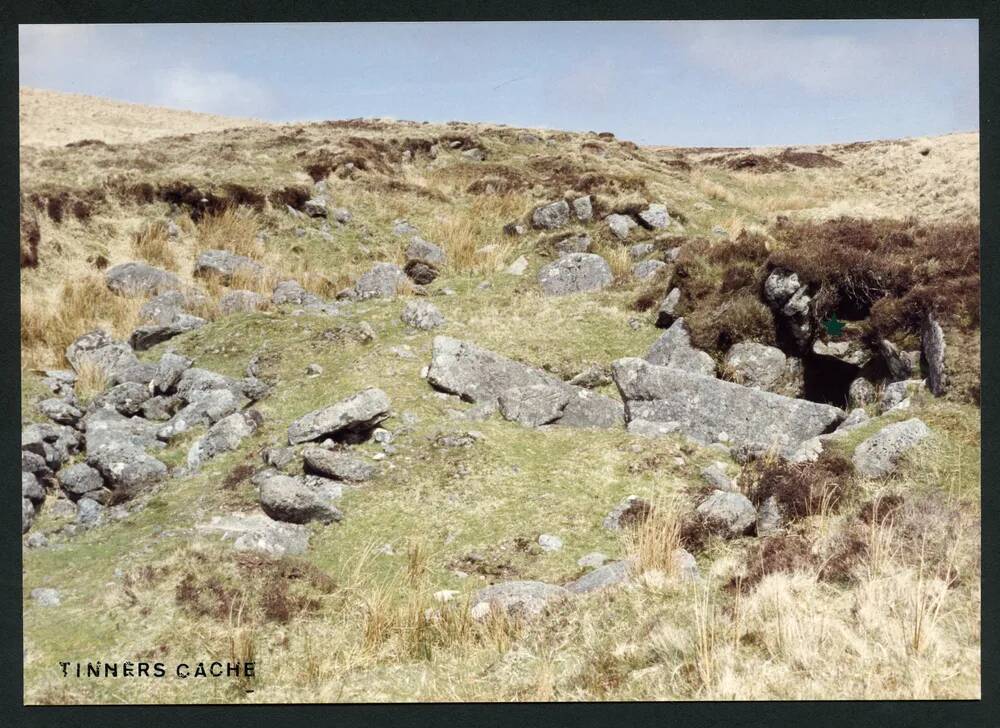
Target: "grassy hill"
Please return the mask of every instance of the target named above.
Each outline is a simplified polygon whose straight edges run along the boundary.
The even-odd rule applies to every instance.
[[[978,133],[790,149],[690,149],[638,146],[603,132],[582,134],[467,123],[431,124],[374,120],[270,125],[152,110],[22,89],[22,416],[25,423],[45,420],[34,404],[46,395],[40,370],[65,367],[65,346],[98,326],[123,339],[136,327],[144,300],[110,292],[103,273],[118,263],[142,259],[203,290],[206,325],[138,354],[151,363],[171,348],[213,371],[240,378],[253,357],[273,392],[256,406],[265,422],[254,435],[195,474],[165,480],[119,519],[91,529],[72,528],[73,513],[45,505],[32,527],[49,545],[24,549],[25,702],[118,702],[896,698],[978,698],[979,691]],[[654,326],[656,305],[671,285],[683,288],[693,340],[720,363],[734,339],[774,343],[774,322],[747,302],[775,260],[809,270],[839,312],[862,306],[850,322],[860,337],[886,337],[905,349],[919,345],[918,307],[934,303],[946,332],[952,387],[944,397],[915,394],[910,409],[880,416],[827,448],[841,457],[886,424],[918,416],[935,432],[890,479],[824,475],[825,460],[796,470],[809,504],[778,537],[687,541],[702,574],[698,583],[680,582],[642,543],[676,527],[671,509],[690,509],[706,489],[700,470],[720,459],[748,490],[757,471],[678,434],[648,440],[619,429],[526,428],[497,416],[476,422],[459,416],[469,405],[432,389],[422,375],[438,333],[468,341],[566,379],[624,356],[642,356],[663,332]],[[197,529],[216,515],[259,511],[251,479],[268,447],[284,445],[290,421],[370,385],[391,399],[392,449],[370,440],[353,448],[380,467],[373,482],[344,491],[340,524],[313,525],[307,554],[275,560],[239,551]],[[433,332],[407,328],[399,314],[418,292],[346,304],[340,316],[271,305],[257,311],[221,316],[214,305],[228,288],[192,277],[195,258],[206,249],[226,249],[259,261],[272,272],[242,285],[270,297],[275,281],[287,277],[331,300],[379,260],[403,264],[408,238],[393,231],[402,218],[446,251],[447,261],[425,292],[447,321]],[[516,579],[562,584],[586,572],[577,560],[596,550],[614,559],[632,555],[646,566],[630,585],[579,597],[529,621],[469,618],[466,599],[488,583]],[[259,669],[255,680],[66,680],[56,666],[60,660],[228,660],[254,657]],[[600,292],[543,297],[536,276],[569,233],[585,233],[612,268],[614,283]],[[596,218],[551,232],[532,228],[531,213],[539,204],[590,194]],[[603,516],[632,493],[658,504],[658,516],[636,534],[603,529]],[[602,220],[608,213],[634,214],[650,203],[665,203],[673,222],[663,231],[636,228],[623,244]],[[64,103],[93,104],[92,125],[69,138],[51,117]],[[650,281],[632,275],[639,242],[656,258],[677,247],[681,255]],[[351,212],[347,223],[298,214],[320,184],[331,206]],[[156,455],[170,466],[181,465],[197,431]],[[36,587],[58,587],[62,604],[45,608],[27,596]],[[469,447],[441,447],[441,436],[471,431],[479,438]],[[877,301],[852,294],[858,281],[881,281]],[[536,546],[540,534],[557,534],[565,546],[549,553]],[[891,518],[878,517],[878,504],[898,502]],[[528,261],[523,276],[507,270],[521,255]],[[505,234],[509,223],[524,225],[524,234]],[[617,398],[610,382],[596,390]]]
[[[79,94],[73,94],[21,86],[19,93],[20,142],[22,146],[52,148],[88,139],[97,139],[107,143],[136,143],[171,134],[222,130],[235,127],[260,126],[263,122],[250,119],[240,119],[208,114],[129,103]]]

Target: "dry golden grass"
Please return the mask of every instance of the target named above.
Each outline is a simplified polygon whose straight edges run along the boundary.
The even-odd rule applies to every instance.
[[[633,560],[633,570],[637,573],[656,571],[667,576],[676,575],[678,565],[677,560],[677,553],[681,546],[681,526],[682,504],[675,498],[660,497],[653,503],[649,516],[643,520],[634,528],[625,530],[622,537],[624,550]]]
[[[51,148],[86,139],[97,139],[109,144],[130,143],[149,140],[160,136],[196,133],[236,127],[261,126],[264,122],[251,119],[232,118],[194,112],[141,105],[84,95],[21,87],[19,93],[20,144]]]
[[[502,234],[502,226],[519,216],[523,212],[524,200],[519,194],[477,196],[472,198],[468,205],[457,209],[453,207],[433,218],[426,227],[426,237],[443,248],[447,255],[446,270],[469,273],[494,273],[511,261],[516,247],[516,242]]]
[[[178,270],[178,261],[169,237],[166,223],[162,221],[154,221],[145,224],[134,236],[132,242],[132,252],[135,257],[144,260],[150,264],[174,271]]]
[[[223,212],[206,217],[197,224],[197,247],[199,251],[214,249],[225,250],[257,260],[261,260],[265,253],[264,246],[258,238],[259,226],[255,213],[249,208],[228,208]]]
[[[76,371],[77,379],[74,390],[78,398],[84,402],[88,402],[107,388],[107,377],[104,369],[97,366],[90,360],[84,360]]]
[[[126,338],[137,325],[144,299],[116,295],[108,289],[102,276],[97,274],[84,274],[79,278],[67,281],[58,289],[58,293],[45,298],[21,295],[21,338],[22,360],[27,366],[40,367],[62,362],[66,347],[82,334],[96,328],[104,328],[115,337]]]

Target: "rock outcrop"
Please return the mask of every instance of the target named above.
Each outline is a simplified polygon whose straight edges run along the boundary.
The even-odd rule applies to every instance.
[[[682,369],[658,366],[637,358],[625,358],[612,363],[613,377],[624,401],[627,420],[639,419],[663,422],[677,422],[681,431],[698,440],[708,443],[719,441],[764,449],[775,447],[781,452],[791,453],[803,441],[831,430],[844,418],[845,413],[838,408],[805,400],[801,400],[746,387]]]
[[[427,373],[428,382],[437,389],[456,395],[469,402],[496,402],[501,395],[511,389],[542,385],[541,393],[548,387],[554,387],[569,393],[569,400],[562,411],[562,415],[551,423],[579,427],[614,427],[623,424],[623,410],[620,403],[610,398],[564,382],[542,371],[478,347],[473,344],[438,335],[433,342],[431,363]]]

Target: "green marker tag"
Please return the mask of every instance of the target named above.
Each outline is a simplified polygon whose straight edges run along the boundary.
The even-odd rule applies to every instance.
[[[831,318],[826,320],[823,324],[828,334],[832,338],[836,338],[841,336],[845,327],[845,324],[839,320],[835,313]]]

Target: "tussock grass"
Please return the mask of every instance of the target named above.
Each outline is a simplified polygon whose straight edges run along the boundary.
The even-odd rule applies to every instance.
[[[117,338],[127,337],[138,323],[142,299],[116,295],[107,288],[101,275],[85,274],[79,278],[65,282],[55,295],[51,295],[47,300],[21,295],[21,343],[23,360],[31,366],[44,366],[62,363],[66,347],[82,334],[95,328],[104,327]]]
[[[84,360],[77,371],[77,380],[74,389],[77,396],[82,402],[88,402],[107,388],[107,379],[104,370],[96,366],[90,360]]]
[[[207,216],[198,223],[197,245],[199,250],[218,249],[225,250],[254,259],[262,259],[264,255],[264,247],[258,239],[259,226],[254,212],[250,208],[228,207],[222,212]]]
[[[661,496],[652,506],[648,516],[640,521],[634,528],[626,529],[622,537],[624,549],[634,560],[634,572],[639,573],[654,571],[669,576],[674,576],[677,571],[676,553],[681,547],[683,505],[676,498],[668,499]]]
[[[166,223],[160,221],[148,222],[134,235],[131,248],[134,256],[149,263],[175,272],[178,267],[178,261],[167,232]]]

